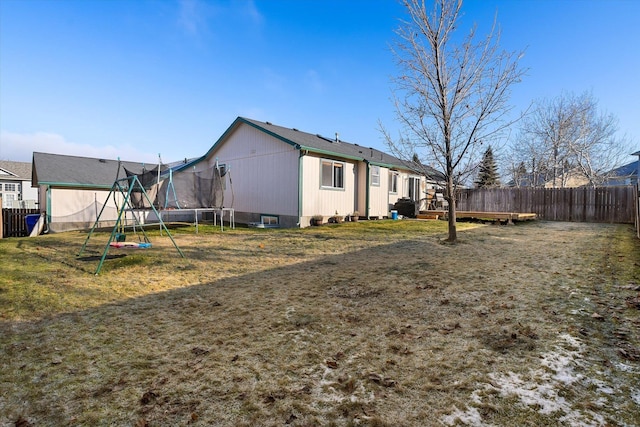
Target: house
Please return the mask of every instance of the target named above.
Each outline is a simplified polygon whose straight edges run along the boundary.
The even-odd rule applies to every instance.
[[[526,187],[549,188],[573,188],[585,186],[589,184],[589,180],[578,168],[574,168],[567,171],[560,171],[559,175],[554,179],[551,171],[540,172],[536,174],[529,173],[525,173],[518,176],[517,179],[512,180],[506,185],[509,187]]]
[[[605,186],[628,185],[640,184],[640,152],[640,151],[630,154],[633,156],[638,156],[639,160],[627,164],[612,170],[607,175],[608,177],[604,184]]]
[[[233,208],[237,222],[250,223],[276,223],[284,227],[307,227],[314,216],[321,215],[326,219],[334,215],[345,216],[358,212],[360,216],[371,218],[386,218],[395,202],[403,197],[422,201],[427,190],[436,188],[442,178],[433,170],[434,179],[428,180],[412,168],[410,164],[379,150],[342,141],[337,134],[332,138],[242,117],[238,117],[222,135],[205,155],[183,167],[191,171],[204,171],[217,165],[226,171],[224,190],[225,207]],[[173,174],[180,175],[178,168]]]
[[[238,223],[265,223],[287,227],[306,227],[313,216],[320,215],[325,218],[357,214],[367,218],[385,218],[399,199],[408,198],[421,203],[421,209],[426,209],[425,196],[428,190],[439,188],[443,179],[435,170],[429,169],[432,178],[428,180],[408,163],[379,150],[345,142],[337,136],[330,138],[264,122],[238,117],[204,156],[199,158],[162,166],[153,203],[160,209],[170,209],[172,218],[190,209],[208,207],[232,209]],[[33,154],[33,181],[40,189],[40,209],[46,213],[49,229],[53,232],[91,227],[104,207],[100,220],[102,226],[113,225],[123,201],[119,194],[107,199],[115,179],[126,177],[125,169],[135,173],[147,172],[157,166],[142,163],[42,153]],[[143,221],[156,221],[155,215],[148,212]],[[211,178],[219,180],[215,186],[209,185]],[[223,193],[207,195],[202,192],[213,191]]]
[[[32,168],[31,163],[26,162],[4,161],[0,161],[0,197],[2,200],[2,208],[20,208],[35,209],[38,198],[38,188],[32,188],[31,182]]]
[[[50,231],[56,232],[77,229],[86,229],[92,226],[104,206],[104,211],[100,219],[103,226],[112,225],[117,218],[118,208],[122,203],[122,197],[118,194],[106,200],[116,178],[127,177],[125,169],[137,173],[152,169],[158,165],[145,165],[144,163],[63,155],[33,152],[32,183],[40,188],[39,205],[41,211],[46,213],[47,225]]]

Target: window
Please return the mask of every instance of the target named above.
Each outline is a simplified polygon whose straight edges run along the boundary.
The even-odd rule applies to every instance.
[[[416,177],[410,177],[408,180],[408,195],[411,200],[415,201],[419,201],[420,199],[420,178]]]
[[[279,222],[279,218],[278,216],[268,215],[261,215],[261,220],[260,222],[265,225],[277,225]]]
[[[378,166],[372,165],[370,168],[371,177],[370,184],[372,186],[380,186],[380,167]]]
[[[345,165],[343,162],[339,162],[328,160],[321,160],[321,186],[325,188],[335,188],[344,189],[344,169]]]
[[[398,174],[395,172],[391,172],[390,170],[389,175],[389,192],[394,194],[397,193],[398,178]]]
[[[5,183],[5,191],[10,192],[15,192],[16,190],[16,184],[12,183]]]

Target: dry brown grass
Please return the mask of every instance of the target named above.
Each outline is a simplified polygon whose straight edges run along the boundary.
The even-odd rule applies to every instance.
[[[188,259],[180,259],[167,238],[152,237],[154,248],[107,261],[100,277],[92,274],[98,262],[74,258],[85,236],[79,232],[34,239],[0,241],[4,272],[0,282],[1,333],[0,344],[0,425],[11,425],[20,419],[35,425],[295,425],[416,425],[490,424],[495,425],[640,425],[640,311],[635,303],[640,283],[640,244],[627,226],[539,222],[514,226],[475,227],[462,233],[460,245],[443,244],[444,222],[381,221],[297,230],[239,230],[227,232],[179,233],[175,237]],[[90,255],[98,255],[101,246],[90,244]]]

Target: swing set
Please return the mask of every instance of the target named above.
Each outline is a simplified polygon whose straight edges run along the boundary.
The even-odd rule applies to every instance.
[[[132,174],[124,178],[116,178],[106,199],[113,196],[115,202],[117,193],[123,197],[123,202],[118,209],[118,215],[94,275],[99,274],[110,248],[136,248],[145,249],[151,247],[151,243],[143,225],[139,222],[132,203],[132,196],[136,195],[144,198],[158,219],[161,230],[165,231],[171,240],[174,246],[182,258],[186,258],[184,254],[178,246],[162,220],[161,216],[150,199],[142,183],[136,174]],[[126,211],[131,211],[134,222],[133,229],[137,236],[136,226],[140,229],[144,237],[144,242],[125,242],[126,237],[124,233],[126,226],[122,221],[126,219]],[[94,224],[88,234],[78,256],[83,254],[90,239],[94,231],[97,227],[106,206],[105,202]],[[120,163],[117,168],[120,169]]]

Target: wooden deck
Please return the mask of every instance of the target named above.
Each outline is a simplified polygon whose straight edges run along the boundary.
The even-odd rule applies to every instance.
[[[499,212],[460,211],[456,211],[456,216],[458,219],[465,218],[479,219],[496,220],[503,220],[511,223],[514,221],[535,220],[538,216],[534,213]],[[445,210],[429,210],[429,211],[421,211],[417,218],[422,219],[436,219],[439,217],[446,218],[449,212]]]

